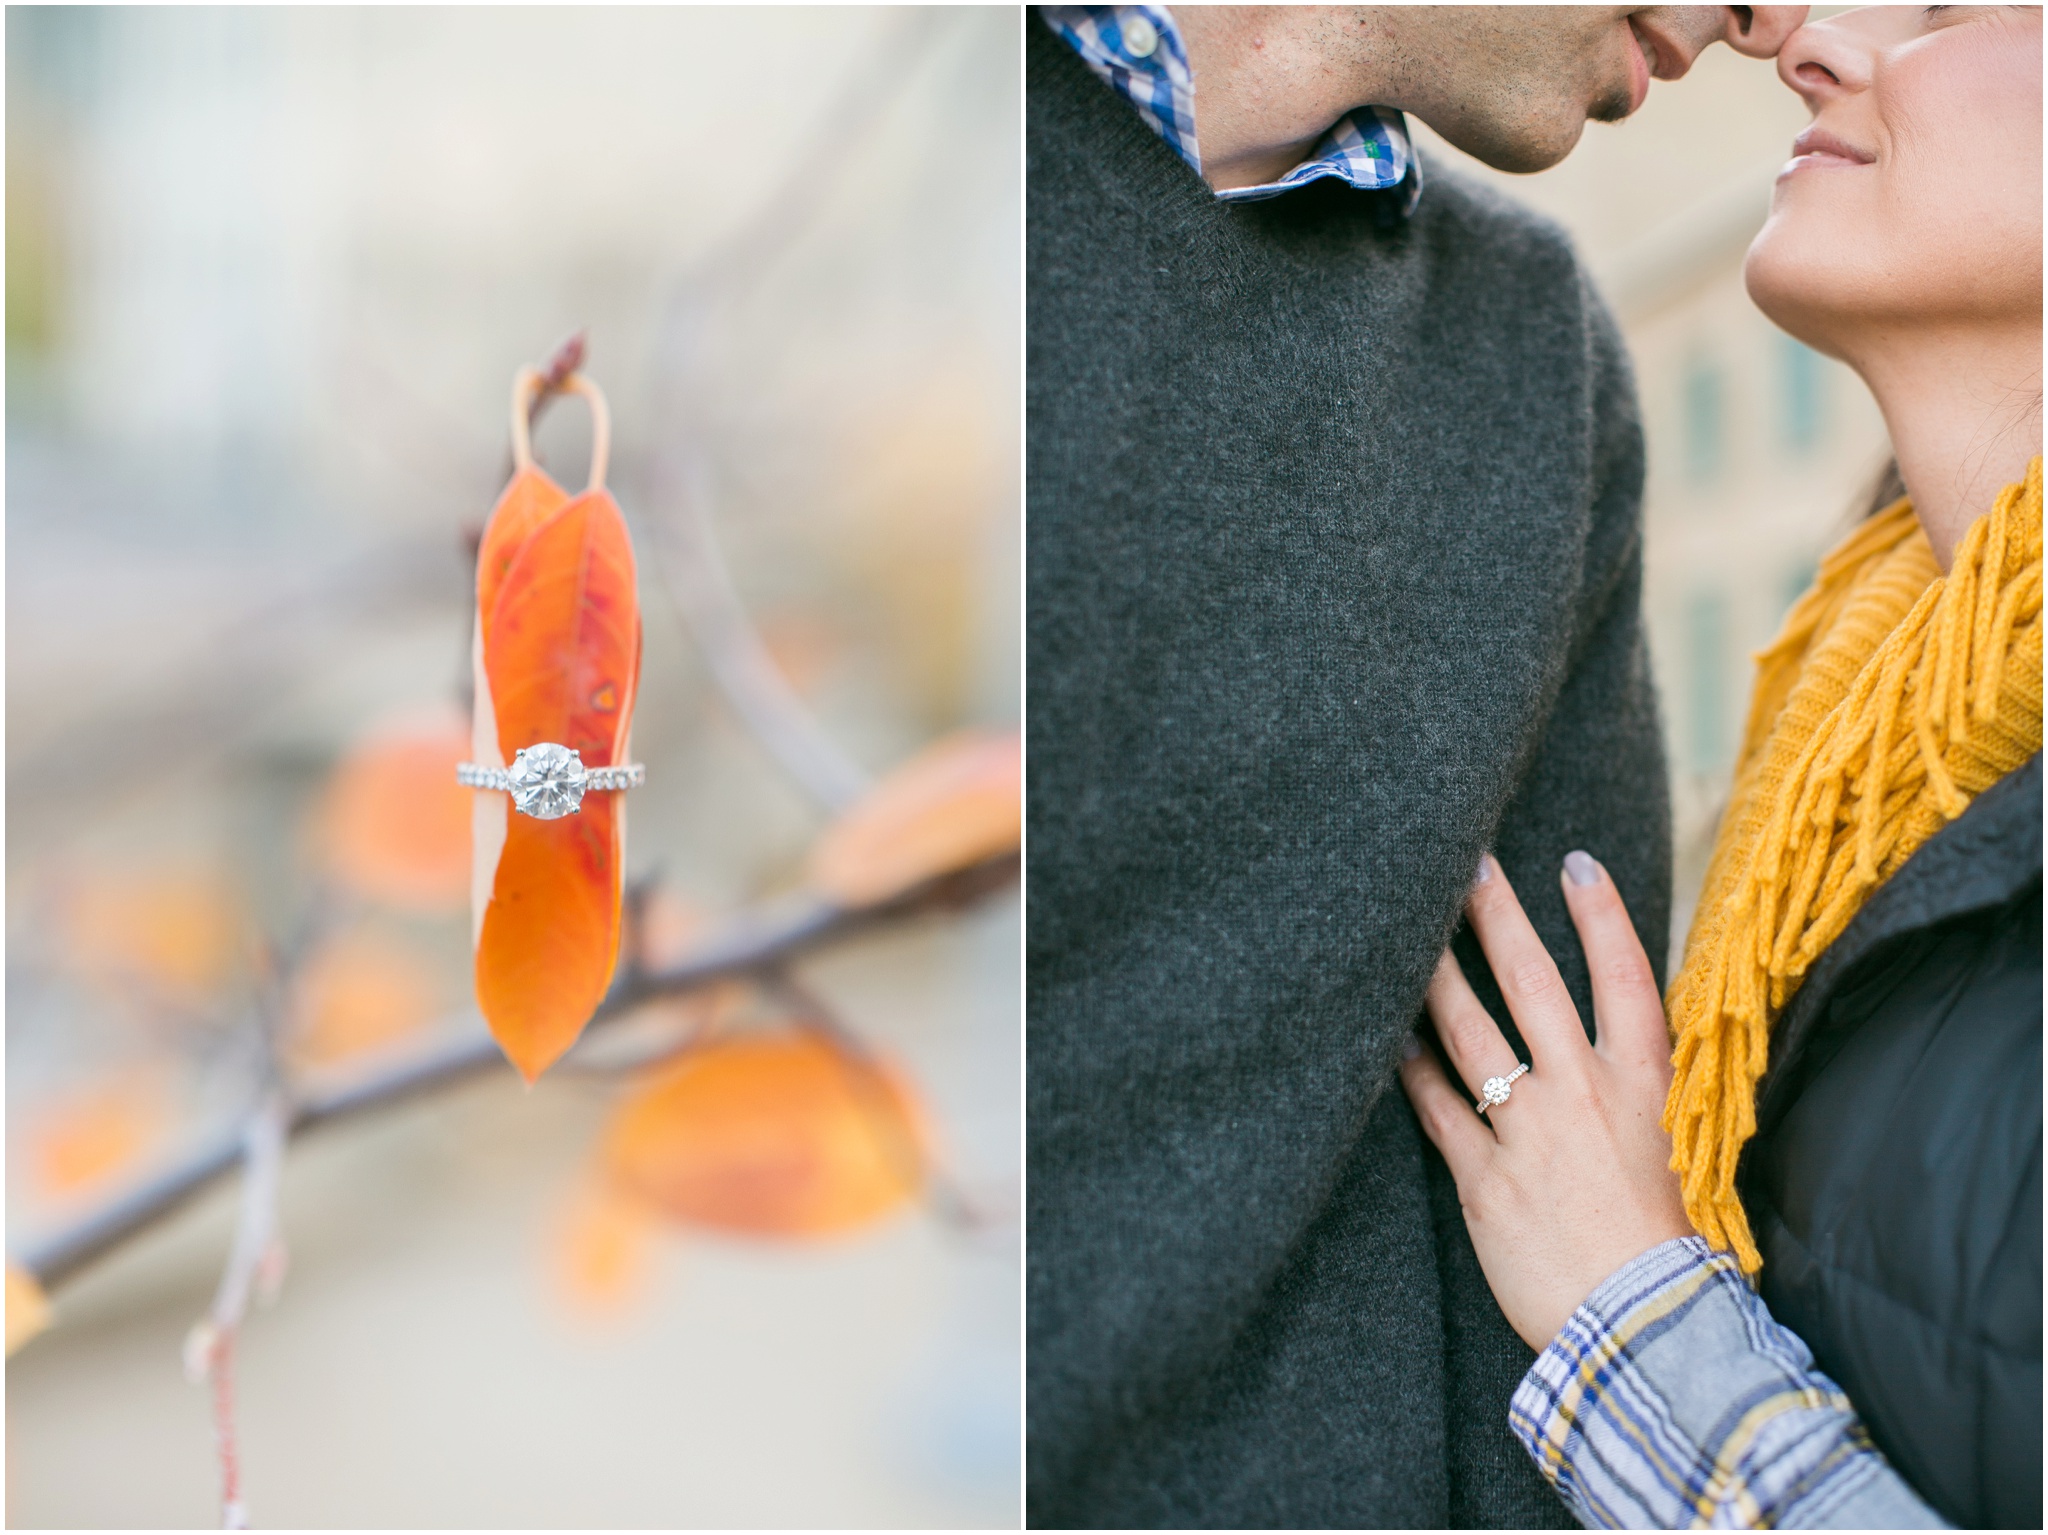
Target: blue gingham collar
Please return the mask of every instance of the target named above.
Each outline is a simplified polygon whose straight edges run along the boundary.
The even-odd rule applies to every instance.
[[[1043,20],[1160,135],[1199,176],[1201,167],[1194,112],[1195,91],[1183,41],[1168,7],[1159,5],[1041,6]],[[1216,192],[1221,201],[1253,201],[1278,196],[1316,180],[1333,177],[1362,190],[1402,189],[1401,213],[1411,212],[1421,192],[1421,170],[1400,111],[1368,105],[1348,113],[1333,125],[1310,157],[1271,183]]]

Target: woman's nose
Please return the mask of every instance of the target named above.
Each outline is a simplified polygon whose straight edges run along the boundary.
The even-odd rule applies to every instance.
[[[1728,6],[1723,37],[1735,51],[1754,58],[1771,58],[1777,56],[1786,42],[1804,22],[1810,9],[1806,6]]]
[[[1841,91],[1857,89],[1866,84],[1869,70],[1866,49],[1860,51],[1855,38],[1839,26],[1823,21],[1801,25],[1785,40],[1777,55],[1777,71],[1785,84],[1803,98],[1810,109],[1817,111],[1825,100]]]

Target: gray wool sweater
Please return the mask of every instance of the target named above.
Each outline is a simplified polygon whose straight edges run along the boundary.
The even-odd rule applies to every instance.
[[[1605,861],[1660,963],[1670,877],[1666,781],[1639,612],[1641,441],[1627,364],[1614,330],[1557,229],[1435,165],[1411,222],[1384,219],[1377,195],[1326,184],[1249,206],[1224,204],[1035,18],[1027,22],[1028,342],[1028,1520],[1049,1526],[1566,1526],[1570,1523],[1507,1430],[1507,1400],[1532,1357],[1499,1313],[1473,1258],[1447,1172],[1420,1135],[1395,1070],[1480,852],[1495,850],[1589,1018],[1585,969],[1557,884],[1562,855],[1581,846]]]

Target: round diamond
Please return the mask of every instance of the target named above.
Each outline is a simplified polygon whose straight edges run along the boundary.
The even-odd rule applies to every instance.
[[[510,789],[516,809],[538,819],[554,819],[578,812],[588,779],[578,753],[555,743],[540,743],[520,750],[509,772]]]

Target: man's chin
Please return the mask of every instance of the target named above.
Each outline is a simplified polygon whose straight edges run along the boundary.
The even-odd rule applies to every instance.
[[[1626,86],[1622,86],[1597,99],[1587,110],[1587,118],[1592,121],[1607,123],[1619,122],[1631,115],[1633,104],[1631,94]]]
[[[1489,132],[1462,124],[1456,134],[1438,129],[1447,142],[1496,170],[1513,174],[1529,174],[1549,169],[1564,160],[1576,146],[1583,132],[1583,119],[1557,125],[1550,131],[1533,131],[1528,124],[1516,125],[1519,131]]]

